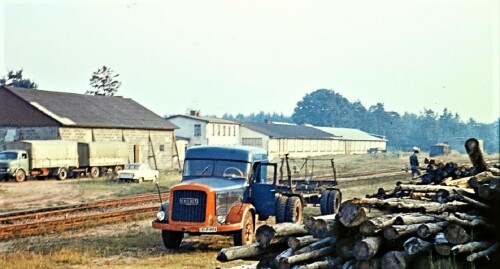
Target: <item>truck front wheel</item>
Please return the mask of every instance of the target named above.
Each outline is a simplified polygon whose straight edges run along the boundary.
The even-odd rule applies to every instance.
[[[26,174],[24,170],[20,169],[16,172],[15,177],[16,181],[18,182],[22,182],[26,180]]]
[[[288,197],[279,195],[280,196],[276,198],[276,204],[275,208],[276,214],[275,212],[276,223],[281,223],[285,222],[285,217],[286,211],[285,213],[286,207],[286,205]]]
[[[166,248],[173,249],[179,248],[180,245],[182,241],[184,234],[181,232],[176,232],[164,230],[162,230],[162,236],[163,242]]]
[[[97,178],[99,176],[100,172],[98,167],[92,167],[90,171],[90,177],[93,178]]]
[[[299,197],[295,196],[292,196],[287,199],[286,207],[285,220],[287,222],[297,223],[301,223],[302,221],[302,214],[303,208],[302,203]]]
[[[254,223],[253,218],[251,212],[247,212],[245,215],[243,225],[243,229],[236,232],[233,236],[234,245],[237,246],[248,245],[252,243],[253,243],[255,237],[254,228]]]
[[[60,168],[59,170],[58,177],[59,180],[64,180],[68,177],[68,173],[67,169],[63,167],[64,168]]]

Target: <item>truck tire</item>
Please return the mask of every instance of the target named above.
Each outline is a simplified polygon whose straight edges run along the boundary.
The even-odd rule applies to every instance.
[[[100,172],[98,167],[92,167],[90,171],[90,177],[93,178],[97,178],[99,176]]]
[[[330,214],[328,208],[328,200],[330,193],[330,191],[328,190],[324,190],[321,192],[320,201],[320,211],[321,215],[326,215]]]
[[[285,221],[288,222],[297,223],[301,223],[302,221],[302,215],[303,208],[302,203],[299,197],[295,196],[292,196],[287,199],[285,214]]]
[[[254,242],[255,236],[255,231],[254,227],[255,227],[252,214],[249,210],[245,215],[244,219],[243,220],[243,228],[240,230],[234,233],[233,236],[234,246],[237,246],[248,245]]]
[[[330,213],[328,214],[333,214],[338,213],[341,202],[340,193],[338,190],[331,190],[329,195],[328,198],[328,209]]]
[[[26,174],[24,170],[22,169],[20,169],[16,172],[15,177],[16,181],[18,182],[22,182],[26,180]]]
[[[275,208],[276,214],[275,212],[276,223],[281,223],[285,222],[285,214],[287,199],[288,197],[280,195],[276,200],[275,204]]]
[[[173,249],[179,248],[180,245],[182,241],[184,234],[181,232],[176,232],[172,231],[162,230],[162,236],[163,242],[166,248]]]
[[[61,180],[65,180],[68,176],[68,172],[66,168],[63,167],[59,169],[58,175],[58,179]]]

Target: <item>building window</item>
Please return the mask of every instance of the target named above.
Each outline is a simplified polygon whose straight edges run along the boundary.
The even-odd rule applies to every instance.
[[[262,148],[262,138],[243,138],[242,141],[242,145],[247,146],[253,146]]]
[[[215,125],[211,125],[212,131],[212,136],[215,136]]]
[[[195,138],[197,136],[201,136],[201,125],[199,124],[195,124],[194,127],[194,134]]]
[[[226,136],[226,126],[223,126],[223,136]]]
[[[160,145],[159,149],[160,151],[164,151],[165,149],[165,145]]]
[[[222,135],[221,134],[221,128],[220,127],[222,126],[218,125],[217,126],[217,130],[218,128],[217,135],[218,136]]]
[[[236,136],[236,126],[234,126],[232,127],[233,131],[233,136]]]

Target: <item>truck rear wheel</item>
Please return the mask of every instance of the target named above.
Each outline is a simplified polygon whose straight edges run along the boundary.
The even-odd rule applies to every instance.
[[[24,170],[20,169],[16,172],[15,177],[16,181],[18,182],[22,182],[26,180],[26,174]]]
[[[297,223],[301,223],[302,221],[302,212],[303,208],[302,203],[299,197],[295,196],[292,196],[287,199],[285,214],[285,221],[288,222]]]
[[[233,236],[234,245],[237,246],[247,245],[252,244],[255,238],[254,227],[254,223],[253,219],[252,214],[249,210],[245,215],[243,222],[243,226],[242,230],[240,230],[234,233]]]
[[[179,248],[180,245],[182,241],[184,234],[181,232],[176,232],[164,230],[162,230],[162,236],[163,242],[166,248],[173,249]]]
[[[98,167],[92,167],[90,171],[90,177],[93,178],[97,178],[99,176],[100,172]]]
[[[68,172],[66,168],[63,167],[59,169],[58,175],[58,179],[61,180],[65,180],[67,177],[68,176]]]
[[[320,204],[320,210],[322,215],[328,215],[337,213],[339,209],[341,201],[340,194],[341,193],[337,190],[325,190],[321,193]]]
[[[278,196],[280,197],[276,198],[276,203],[275,208],[276,214],[275,212],[276,223],[281,223],[285,222],[285,212],[286,208],[287,200],[288,197],[284,196]]]

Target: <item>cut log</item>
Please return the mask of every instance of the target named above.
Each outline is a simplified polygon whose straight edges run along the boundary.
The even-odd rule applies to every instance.
[[[416,254],[428,252],[432,246],[432,244],[426,241],[420,239],[416,237],[411,237],[403,245],[405,250],[407,254],[412,255],[416,255]]]
[[[412,255],[408,255],[406,252],[402,251],[390,251],[383,255],[383,256],[381,260],[381,267],[384,269],[399,269],[410,268],[410,264],[414,257]]]
[[[348,236],[350,237],[340,237],[335,245],[335,252],[337,256],[340,256],[345,258],[346,260],[353,257],[352,249],[353,249],[356,242],[353,237]]]
[[[282,238],[286,236],[299,235],[307,235],[307,230],[303,224],[287,223],[277,223],[279,224],[267,225],[262,225],[257,229],[256,234],[256,240],[261,248],[266,248],[276,239]]]
[[[459,202],[455,201],[447,203],[442,204],[437,202],[431,202],[408,199],[398,198],[391,198],[383,200],[379,199],[371,198],[365,198],[363,199],[352,199],[357,204],[365,205],[370,205],[380,207],[384,209],[386,213],[390,211],[405,211],[409,210],[428,213],[440,213],[446,211],[458,211],[467,207],[467,203]],[[412,185],[405,185],[408,186],[414,186]],[[420,185],[414,185],[417,186],[422,186]]]
[[[312,226],[308,231],[311,234],[316,238],[322,239],[328,237],[333,236],[337,236],[338,234],[338,228],[339,222],[338,217],[335,216],[335,218],[318,218],[314,219]]]
[[[283,259],[282,260],[283,263],[291,265],[296,263],[303,262],[308,260],[317,259],[324,256],[331,254],[334,250],[333,246],[326,246],[326,247],[308,252],[300,254],[290,256]]]
[[[421,224],[412,224],[410,225],[392,225],[385,228],[383,230],[384,237],[387,239],[392,240],[406,236],[416,233],[420,225]]]
[[[486,221],[483,217],[465,214],[463,213],[450,213],[446,212],[441,215],[437,216],[437,218],[460,225],[466,227],[485,226],[483,227],[493,228],[491,227],[493,226],[486,222]]]
[[[273,266],[278,268],[282,260],[286,257],[292,256],[293,254],[293,249],[289,248],[288,248],[276,256],[273,261]]]
[[[310,216],[304,219],[304,224],[306,228],[308,231],[313,229],[314,224],[315,220],[325,220],[325,222],[333,222],[333,220],[335,220],[337,216],[337,214],[330,214],[330,215],[312,216]]]
[[[380,262],[381,262],[379,258],[374,258],[376,259],[365,260],[357,261],[355,267],[357,269],[377,269],[381,268]]]
[[[245,259],[254,258],[260,255],[263,255],[272,251],[280,250],[281,251],[287,247],[285,243],[278,242],[271,245],[266,249],[261,248],[258,243],[254,243],[249,245],[239,246],[235,246],[227,248],[224,248],[219,251],[217,255],[217,260],[221,262],[225,262],[234,260],[239,259]]]
[[[483,157],[483,156],[480,145],[478,140],[474,138],[469,138],[465,143],[465,148],[470,160],[472,164],[476,170],[477,173],[479,173],[487,170],[487,165]]]
[[[244,265],[240,265],[231,267],[219,268],[222,269],[257,269],[258,262],[253,262],[255,263]]]
[[[297,237],[290,237],[288,240],[288,245],[292,250],[296,250],[303,247],[319,241],[319,239],[314,237],[311,235],[305,235],[307,236]]]
[[[334,258],[330,256],[326,256],[323,260],[314,262],[309,264],[299,265],[293,267],[293,269],[325,269],[334,268],[338,266],[342,263],[342,258],[340,257],[336,257]]]
[[[436,234],[434,241],[434,248],[439,255],[445,256],[449,256],[451,253],[451,245],[446,238],[443,232],[439,232],[441,233]]]
[[[480,242],[470,242],[465,244],[457,245],[453,246],[451,249],[452,253],[455,255],[462,253],[471,253],[484,250],[488,248],[491,244],[490,242],[482,241]]]
[[[354,257],[358,260],[369,260],[373,258],[376,254],[377,253],[382,242],[382,239],[379,237],[368,237],[356,242],[356,243],[354,247],[353,252]]]
[[[445,237],[449,243],[453,244],[454,245],[463,244],[470,241],[470,236],[467,232],[462,226],[455,223],[451,223],[445,228],[444,233]]]
[[[401,214],[397,216],[394,222],[394,225],[403,225],[418,224],[432,222],[436,221],[436,219],[434,215],[425,215],[417,213],[412,213],[414,214]]]
[[[360,224],[359,231],[364,235],[373,235],[380,231],[385,227],[392,225],[396,219],[396,215],[384,215],[386,216],[377,217],[365,220],[365,221]]]
[[[401,184],[399,187],[403,190],[421,192],[436,192],[441,189],[449,191],[451,194],[455,191],[460,194],[465,195],[474,193],[475,192],[471,189],[464,189],[453,187],[444,186],[426,185],[417,185]]]
[[[468,181],[469,181],[471,177],[466,177],[458,179],[454,179],[450,177],[446,179],[440,184],[446,186],[450,186],[462,188],[471,188],[469,185]]]
[[[341,222],[344,226],[349,227],[353,227],[358,226],[367,219],[384,215],[384,212],[377,209],[371,208],[367,208],[355,203],[352,201],[347,201],[343,203],[339,213],[338,214]]]
[[[497,242],[486,249],[482,251],[475,253],[472,254],[467,257],[467,261],[472,262],[476,260],[477,259],[488,257],[491,254],[497,251],[499,244],[498,242]]]
[[[477,208],[485,210],[492,210],[492,208],[488,205],[478,201],[466,196],[459,193],[458,191],[454,190],[459,196],[459,199],[463,201],[468,204],[475,206]]]
[[[419,238],[426,239],[444,230],[444,229],[448,224],[448,222],[444,221],[443,222],[429,223],[425,223],[420,225],[417,230],[417,235]]]
[[[336,240],[336,238],[334,237],[328,237],[330,238],[325,238],[306,246],[297,250],[296,250],[294,254],[300,254],[309,252],[326,247],[327,246],[334,245]]]

